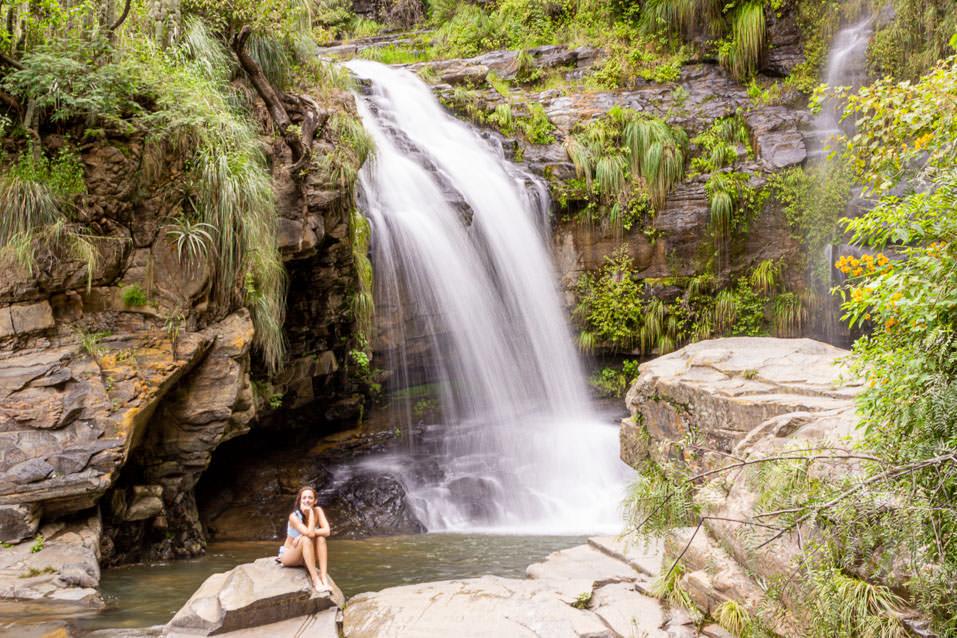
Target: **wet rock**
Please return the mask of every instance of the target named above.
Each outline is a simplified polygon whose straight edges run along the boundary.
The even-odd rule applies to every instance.
[[[449,482],[445,487],[449,490],[449,500],[454,502],[464,509],[470,521],[474,521],[480,525],[485,522],[492,522],[494,515],[494,503],[504,496],[498,486],[492,481],[478,477],[462,477]]]
[[[52,328],[55,324],[52,309],[48,301],[43,301],[39,303],[27,304],[18,304],[0,308],[0,339],[6,337],[29,334],[46,330]]]
[[[385,638],[402,636],[523,637],[533,635],[551,638],[645,636],[652,638],[667,638],[673,634],[660,630],[674,615],[657,601],[639,593],[639,581],[645,577],[627,564],[601,552],[592,545],[583,545],[551,554],[546,560],[526,568],[529,579],[523,580],[486,576],[479,578],[445,581],[390,588],[353,597],[344,611],[344,631],[349,638]],[[595,539],[597,545],[615,548],[611,539]],[[610,551],[626,551],[620,546]]]
[[[347,480],[343,485],[336,488],[334,494],[325,509],[336,536],[348,538],[381,535],[414,534],[426,531],[424,527],[413,514],[407,501],[404,488],[400,482],[391,476],[363,474]]]
[[[781,15],[774,11],[766,11],[767,25],[768,53],[762,69],[765,73],[779,77],[784,77],[788,75],[800,64],[804,61],[804,46],[801,36],[801,32],[791,12]]]
[[[5,479],[15,483],[32,483],[43,480],[49,477],[54,473],[55,469],[52,465],[41,459],[32,459],[10,467],[4,474]]]
[[[167,625],[168,636],[218,634],[266,625],[290,618],[311,615],[334,606],[342,606],[346,603],[341,592],[331,581],[333,592],[315,593],[305,568],[284,568],[273,558],[263,558],[251,563],[241,565],[227,572],[210,576],[190,598]]]
[[[860,438],[854,400],[863,387],[839,362],[848,352],[807,339],[732,338],[700,342],[644,364],[626,400],[633,416],[621,424],[622,458],[633,465],[643,458],[672,459],[709,469],[726,464],[728,455],[736,459],[764,458],[795,449],[803,450],[852,445]],[[751,535],[743,533],[738,521],[753,519],[759,501],[759,489],[747,471],[714,475],[712,487],[724,496],[716,502],[708,501],[707,489],[698,494],[699,503],[713,515],[691,540],[692,529],[677,530],[666,538],[666,555],[675,556],[687,546],[682,561],[688,571],[680,582],[701,609],[708,612],[727,599],[739,601],[753,613],[766,606],[781,604],[767,600],[751,576],[768,581],[791,574],[802,550],[789,535],[757,549]],[[856,460],[828,460],[814,463],[809,471],[816,481],[841,483],[862,470]],[[707,447],[724,451],[692,458],[681,455],[681,439],[692,425]],[[790,622],[793,612],[773,615],[780,635],[797,635]],[[802,604],[789,591],[782,602],[793,610]],[[811,527],[803,532],[806,538],[818,533]]]
[[[50,518],[90,508],[111,484],[114,472],[124,465],[134,443],[142,438],[147,423],[166,392],[202,357],[212,340],[199,335],[180,336],[175,359],[168,344],[163,344],[145,325],[145,320],[132,318],[124,336],[100,342],[96,361],[76,344],[13,355],[0,354],[0,448],[0,504],[38,503]]]
[[[575,603],[581,594],[590,594],[595,588],[614,583],[633,583],[638,576],[638,572],[628,565],[607,555],[590,545],[583,545],[554,552],[540,562],[529,566],[525,571],[526,578],[538,581],[549,586],[558,594],[559,598],[568,604]]]

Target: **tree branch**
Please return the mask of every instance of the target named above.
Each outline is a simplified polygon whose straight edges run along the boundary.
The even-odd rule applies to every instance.
[[[131,6],[131,0],[126,0],[125,4],[124,9],[120,16],[108,30],[108,33],[111,34],[125,21],[129,13]]]
[[[292,152],[294,166],[299,165],[308,154],[308,150],[303,144],[300,131],[293,125],[285,108],[278,94],[265,76],[260,66],[251,56],[246,49],[246,45],[253,28],[246,24],[233,39],[233,48],[243,69],[246,73],[257,92],[264,101],[272,119],[287,145]]]

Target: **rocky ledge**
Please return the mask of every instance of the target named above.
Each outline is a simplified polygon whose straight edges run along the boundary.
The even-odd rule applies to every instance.
[[[662,567],[660,545],[628,543],[614,537],[590,538],[588,544],[553,553],[543,561],[527,567],[525,580],[490,576],[395,587],[353,596],[346,605],[339,590],[317,596],[311,591],[304,570],[282,568],[268,557],[210,577],[165,627],[140,630],[134,635],[180,638],[202,635],[220,635],[235,638],[312,636],[358,638],[469,636],[579,638],[622,638],[634,636],[653,638],[730,637],[727,632],[717,625],[706,625],[699,632],[685,610],[669,608],[647,594],[650,584]]]

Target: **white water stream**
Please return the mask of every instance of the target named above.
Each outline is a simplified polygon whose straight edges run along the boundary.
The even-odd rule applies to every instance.
[[[376,155],[359,173],[359,204],[371,222],[377,306],[395,309],[424,326],[418,334],[397,338],[410,344],[415,336],[430,342],[445,422],[425,429],[434,443],[427,460],[410,453],[372,459],[366,463],[400,478],[419,519],[432,531],[479,531],[558,534],[616,532],[621,530],[620,505],[631,471],[619,461],[617,427],[599,419],[591,409],[580,364],[555,287],[556,278],[547,248],[548,197],[546,188],[504,160],[502,152],[443,109],[427,86],[410,72],[358,59],[347,64],[356,75],[371,82],[371,89],[357,101],[363,123],[376,142]],[[391,363],[401,379],[404,356]]]
[[[874,31],[875,16],[868,15],[854,23],[840,30],[833,39],[829,51],[826,71],[822,81],[830,87],[849,87],[856,92],[867,80],[866,57],[866,50]],[[844,134],[852,134],[854,129],[853,121],[841,120],[844,104],[842,100],[829,99],[824,101],[820,113],[815,117],[809,154],[813,157],[823,153],[826,148],[830,153],[837,138]]]

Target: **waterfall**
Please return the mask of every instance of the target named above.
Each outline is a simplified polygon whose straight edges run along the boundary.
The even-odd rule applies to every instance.
[[[833,39],[830,48],[823,82],[830,87],[849,87],[853,90],[858,90],[867,80],[866,57],[866,50],[874,31],[875,16],[867,15],[859,21],[840,30]],[[826,148],[832,145],[839,135],[853,132],[853,122],[841,121],[843,106],[842,100],[826,99],[822,105],[821,111],[814,120],[809,143],[809,157],[819,159],[826,154]]]
[[[630,472],[618,459],[617,427],[601,421],[591,410],[581,367],[561,306],[547,244],[549,199],[546,187],[505,160],[501,150],[444,111],[428,87],[410,72],[356,59],[347,66],[371,86],[356,102],[364,125],[376,143],[375,157],[360,170],[358,202],[371,224],[376,306],[402,315],[392,322],[393,376],[402,380],[410,349],[421,350],[424,342],[432,355],[431,376],[438,381],[443,423],[430,425],[415,449],[365,462],[400,478],[417,515],[430,531],[468,530],[534,533],[584,533],[621,530],[619,507]]]

